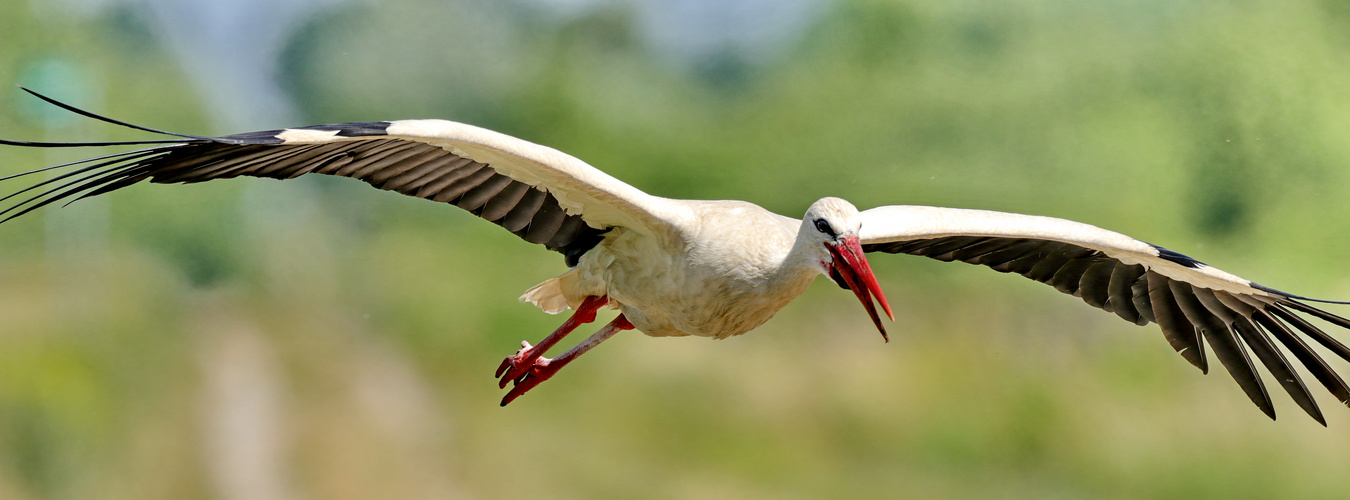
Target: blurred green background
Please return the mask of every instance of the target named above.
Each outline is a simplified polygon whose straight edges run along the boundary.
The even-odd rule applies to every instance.
[[[561,258],[448,206],[376,191],[348,179],[308,178],[285,182],[245,179],[185,186],[143,185],[60,209],[45,209],[0,226],[0,499],[727,498],[1345,498],[1350,494],[1350,412],[1321,393],[1330,428],[1322,428],[1277,394],[1278,423],[1263,417],[1222,370],[1203,377],[1172,351],[1155,326],[1136,327],[1037,283],[971,266],[886,255],[872,261],[898,317],[884,345],[853,296],[824,280],[752,335],[721,341],[620,335],[504,410],[490,373],[524,339],[536,341],[562,321],[514,300],[523,290],[564,270]],[[821,195],[844,196],[858,205],[927,204],[1059,216],[1099,225],[1177,250],[1261,283],[1311,296],[1350,299],[1350,199],[1350,2],[1327,0],[1272,2],[737,0],[326,1],[0,0],[0,137],[27,140],[144,140],[148,135],[70,116],[21,93],[18,83],[122,120],[186,133],[221,134],[305,124],[432,117],[470,122],[564,150],[648,192],[669,197],[746,199],[794,218]],[[2,149],[0,176],[112,151]],[[34,182],[4,181],[5,194]]]

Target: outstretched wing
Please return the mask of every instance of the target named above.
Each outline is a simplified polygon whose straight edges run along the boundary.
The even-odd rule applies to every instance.
[[[99,143],[41,143],[0,140],[0,144],[36,147],[66,147],[143,144],[155,146],[22,173],[1,180],[59,168],[71,168],[68,172],[1,198],[3,202],[28,192],[28,197],[0,212],[3,222],[50,203],[98,195],[146,180],[157,183],[186,183],[241,176],[287,179],[310,173],[352,177],[382,189],[454,205],[501,226],[524,239],[563,253],[568,265],[575,265],[580,256],[599,242],[609,228],[624,227],[644,232],[663,229],[671,205],[612,177],[565,153],[489,130],[446,120],[410,120],[335,124],[211,137],[175,134],[124,123],[90,113],[33,93],[46,101],[83,115],[132,128],[174,136],[166,140]]]
[[[1196,367],[1208,372],[1204,342],[1251,399],[1267,416],[1276,417],[1269,397],[1248,353],[1249,348],[1295,401],[1312,417],[1326,426],[1322,414],[1295,370],[1270,338],[1274,338],[1341,402],[1350,406],[1350,388],[1296,332],[1303,334],[1350,362],[1350,349],[1295,313],[1303,313],[1350,329],[1350,321],[1307,305],[1297,299],[1312,300],[1271,289],[1211,267],[1187,256],[1091,225],[1055,218],[986,211],[915,206],[885,206],[863,211],[860,238],[867,252],[903,253],[987,266],[1000,272],[1015,273],[1043,282],[1136,324],[1158,323],[1171,346]]]

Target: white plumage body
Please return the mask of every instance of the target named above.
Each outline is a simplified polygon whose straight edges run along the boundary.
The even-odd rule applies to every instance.
[[[607,234],[603,241],[583,257],[576,268],[529,291],[523,298],[552,313],[560,312],[562,302],[574,308],[589,296],[606,296],[640,331],[652,336],[702,336],[720,338],[746,333],[765,322],[804,291],[820,272],[807,261],[790,259],[800,222],[768,211],[756,205],[740,201],[699,201],[665,200],[682,206],[673,212],[686,214],[687,219],[676,231],[653,233],[616,229]]]

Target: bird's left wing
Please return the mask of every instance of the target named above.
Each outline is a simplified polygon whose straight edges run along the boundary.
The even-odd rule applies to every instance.
[[[885,206],[863,211],[860,238],[865,251],[909,254],[987,266],[1000,272],[1017,273],[1083,299],[1087,303],[1140,325],[1158,323],[1172,347],[1193,365],[1208,372],[1203,340],[1254,403],[1273,420],[1275,416],[1268,394],[1246,350],[1250,349],[1281,385],[1308,414],[1325,425],[1325,421],[1303,382],[1270,337],[1276,339],[1342,403],[1350,406],[1350,388],[1296,332],[1300,332],[1350,362],[1350,349],[1295,313],[1299,312],[1350,329],[1350,321],[1300,302],[1303,298],[1268,288],[1208,266],[1190,257],[1094,226],[1056,218],[987,211],[916,206]]]
[[[524,239],[563,253],[569,266],[599,241],[604,231],[617,226],[645,232],[664,230],[676,206],[639,190],[557,150],[486,129],[446,120],[410,120],[333,124],[213,137],[182,135],[137,126],[90,113],[33,93],[46,101],[85,116],[141,130],[175,136],[166,140],[99,143],[42,143],[0,140],[0,144],[40,147],[62,147],[145,144],[156,146],[27,172],[4,179],[68,166],[71,171],[5,197],[0,202],[31,191],[30,197],[0,213],[7,220],[53,202],[97,195],[146,180],[157,183],[186,183],[241,176],[288,179],[312,173],[356,178],[382,189],[457,206],[501,226]]]

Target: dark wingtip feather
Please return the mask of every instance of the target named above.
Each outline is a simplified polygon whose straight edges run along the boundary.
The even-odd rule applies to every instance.
[[[1350,301],[1338,301],[1306,297],[1293,294],[1262,285],[1252,282],[1248,282],[1248,285],[1259,290],[1274,294],[1290,299],[1304,300],[1309,301],[1323,303],[1345,305],[1350,305]]]
[[[128,151],[84,159],[30,170],[19,173],[6,176],[0,177],[0,181],[3,181],[61,168],[69,166],[77,165],[94,162],[111,158],[122,158],[115,161],[124,161],[131,157],[144,152],[153,150],[157,148],[151,148],[144,150]]]
[[[1350,362],[1350,348],[1316,327],[1302,318],[1288,311],[1283,306],[1291,307],[1348,328],[1347,320],[1318,309],[1293,301],[1288,301],[1269,308],[1270,312],[1291,323],[1310,337],[1345,360]]]
[[[158,140],[124,141],[84,142],[50,142],[18,141],[14,140],[0,139],[0,145],[6,145],[26,147],[54,148],[67,147],[92,147],[109,146],[132,145],[149,145],[178,144],[186,142],[182,140]]]
[[[1152,247],[1159,253],[1159,257],[1163,259],[1177,264],[1187,268],[1196,269],[1207,266],[1204,263],[1188,256],[1157,245],[1148,244]]]
[[[132,171],[139,166],[134,164],[121,166],[110,170],[99,172],[71,181],[52,189],[43,192],[0,212],[0,215],[20,208],[25,205],[32,204],[0,221],[0,224],[26,214],[42,207],[85,191],[114,181],[125,176],[127,172]]]
[[[1238,334],[1239,338],[1247,344],[1277,382],[1308,415],[1325,426],[1325,420],[1315,400],[1297,373],[1289,364],[1287,360],[1269,338],[1252,320],[1245,317],[1239,317],[1232,325],[1233,330]]]
[[[1168,283],[1177,304],[1190,323],[1197,326],[1216,357],[1255,405],[1270,417],[1275,419],[1275,413],[1271,399],[1248,354],[1237,334],[1207,308],[1194,291],[1194,287],[1187,283],[1169,280]]]
[[[1167,341],[1180,355],[1204,374],[1208,374],[1208,365],[1204,347],[1199,333],[1194,325],[1186,320],[1185,313],[1181,308],[1166,278],[1156,273],[1149,271],[1144,274],[1149,289],[1148,296],[1154,315],[1154,319],[1162,330]]]
[[[1350,405],[1350,388],[1319,354],[1313,351],[1308,344],[1285,325],[1272,316],[1270,311],[1263,310],[1253,315],[1253,319],[1275,336],[1323,385],[1341,404]]]
[[[143,131],[197,140],[213,140],[208,137],[180,134],[146,127],[133,124],[96,114],[59,101],[22,86],[18,87],[28,93],[44,101],[74,113],[101,121]]]

